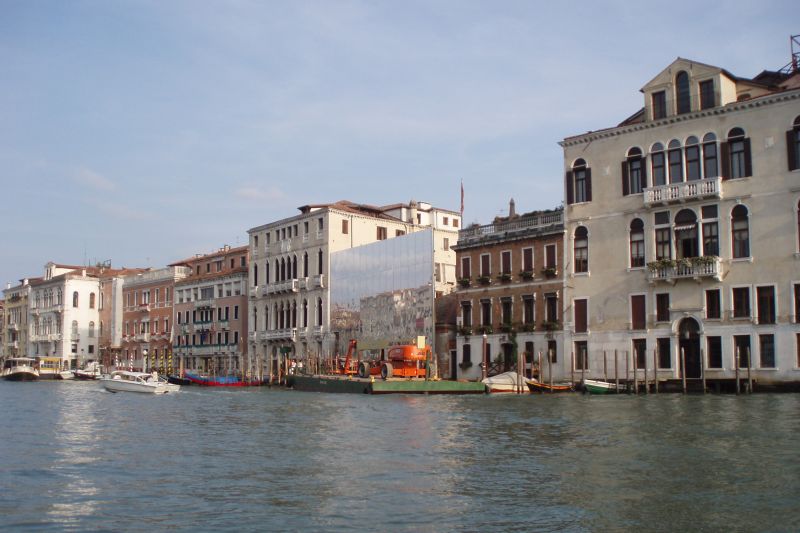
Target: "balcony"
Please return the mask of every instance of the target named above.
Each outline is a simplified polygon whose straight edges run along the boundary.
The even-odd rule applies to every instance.
[[[143,312],[150,312],[151,308],[150,304],[148,303],[143,303],[138,306],[138,311]]]
[[[259,286],[255,286],[249,288],[249,297],[252,299],[256,298],[258,295]]]
[[[209,308],[214,307],[214,299],[213,297],[211,298],[199,299],[194,302],[195,306],[196,309],[205,308]]]
[[[323,335],[324,331],[324,326],[320,325],[316,325],[318,326],[313,326],[312,331],[312,332],[315,336],[319,336]]]
[[[14,349],[19,349],[19,341],[13,341],[10,343],[10,347]]]
[[[698,282],[705,278],[710,278],[721,282],[721,262],[719,257],[713,256],[704,256],[702,257],[688,258],[677,260],[661,260],[648,263],[648,282],[653,283],[661,281],[673,284],[678,280],[683,279],[692,279]]]
[[[644,204],[648,207],[655,205],[673,203],[680,203],[692,200],[712,198],[722,199],[722,177],[711,178],[663,185],[651,187],[644,190]]]
[[[557,210],[551,212],[522,216],[509,221],[479,226],[470,227],[459,231],[458,245],[468,244],[481,241],[486,239],[506,237],[516,234],[523,234],[527,232],[536,232],[544,230],[552,226],[563,224],[563,211]]]
[[[19,331],[19,326],[17,323],[13,323],[8,325],[8,330],[13,331]]]
[[[266,290],[266,294],[278,294],[283,293],[298,292],[299,284],[299,279],[292,279],[287,281],[279,282],[267,285]]]
[[[298,334],[301,338],[305,338],[308,336],[309,332],[309,328],[307,327],[298,327],[297,330]]]
[[[315,276],[311,276],[309,280],[311,284],[310,288],[325,288],[325,283],[324,274],[320,274]]]
[[[248,332],[248,340],[251,342],[255,342],[255,341],[257,337],[257,332],[253,331],[249,331],[251,332]]]
[[[229,321],[227,320],[218,320],[217,323],[217,329],[224,330],[230,329],[229,328]]]
[[[135,336],[135,340],[141,342],[149,342],[150,340],[150,333],[140,333]]]
[[[272,330],[266,332],[266,340],[271,341],[285,340],[288,341],[295,341],[297,337],[297,328],[282,328],[284,329]]]

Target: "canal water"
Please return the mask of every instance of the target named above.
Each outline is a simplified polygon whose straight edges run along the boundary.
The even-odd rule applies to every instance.
[[[704,396],[669,395],[590,397],[579,395],[484,397],[331,395],[270,389],[226,390],[186,388],[178,394],[155,397],[130,393],[110,394],[93,382],[0,383],[0,530],[159,531],[163,530],[250,531],[800,531],[800,395]]]

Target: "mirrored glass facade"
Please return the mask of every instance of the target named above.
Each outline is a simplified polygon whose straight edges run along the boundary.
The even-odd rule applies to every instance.
[[[330,324],[339,353],[344,353],[350,338],[358,340],[360,350],[379,350],[393,344],[416,342],[416,336],[425,336],[428,344],[432,344],[434,323],[433,314],[433,231],[429,229],[330,254],[330,267]]]

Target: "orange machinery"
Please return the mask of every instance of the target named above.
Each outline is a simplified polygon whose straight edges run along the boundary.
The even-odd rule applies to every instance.
[[[402,377],[426,378],[427,364],[431,356],[431,350],[428,345],[423,348],[419,348],[413,344],[391,346],[388,350],[387,361],[381,362],[380,369],[380,376],[385,379],[395,376]]]

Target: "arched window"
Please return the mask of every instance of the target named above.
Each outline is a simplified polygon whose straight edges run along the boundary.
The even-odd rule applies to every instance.
[[[697,216],[694,211],[687,209],[683,209],[676,214],[674,221],[676,255],[677,259],[697,257],[699,254],[697,223]]]
[[[298,275],[297,255],[295,254],[292,259],[292,279],[297,279]]]
[[[286,262],[285,258],[281,258],[280,263],[280,281],[285,281],[287,278]]]
[[[285,307],[283,302],[280,303],[279,320],[278,329],[284,329],[285,327],[286,322],[285,317]]]
[[[76,290],[74,293],[73,291],[73,302],[72,304],[73,308],[77,308],[79,305],[79,294]]]
[[[307,252],[304,252],[303,257],[303,277],[308,277],[309,275],[309,257]]]
[[[78,337],[78,322],[75,320],[73,320],[71,326],[71,335],[73,339],[77,339]]]
[[[799,253],[800,251],[800,202],[798,202],[797,208],[798,238],[798,247],[797,249]],[[800,316],[798,316],[796,320],[800,321]]]
[[[683,170],[681,145],[678,140],[672,140],[669,144],[668,156],[669,166],[669,179],[670,183],[679,183],[683,181]]]
[[[651,149],[651,166],[654,186],[661,186],[666,184],[666,177],[664,149],[663,145],[660,143],[655,143]]]
[[[253,311],[253,317],[254,331],[258,331],[258,308],[254,306]]]
[[[686,177],[687,181],[697,180],[701,179],[700,145],[696,136],[690,136],[686,141],[684,150],[686,166]]]
[[[265,285],[268,285],[270,281],[270,266],[269,261],[265,261],[264,272],[264,281]]]
[[[322,312],[323,314],[322,298],[318,298],[317,301],[317,326],[322,326],[323,324],[323,317]]]
[[[797,116],[793,122],[793,128],[786,133],[788,164],[788,168],[790,171],[800,169],[800,116]]]
[[[626,161],[622,162],[623,195],[643,193],[643,189],[647,187],[645,166],[641,149],[637,147],[633,147],[628,151]]]
[[[258,264],[254,262],[253,267],[253,286],[256,287],[258,286]]]
[[[323,268],[323,252],[320,248],[320,250],[318,250],[318,274],[321,275],[324,273]]]
[[[307,299],[303,299],[302,310],[302,327],[307,327],[308,325],[308,303]]]
[[[574,236],[574,272],[579,273],[584,272],[588,272],[589,268],[588,253],[588,231],[586,227],[582,226],[578,226],[575,231]]]
[[[731,215],[732,242],[733,244],[733,258],[745,258],[750,256],[749,241],[749,228],[748,209],[743,205],[738,205],[733,208]]]
[[[703,138],[703,143],[702,147],[703,151],[703,176],[705,179],[714,178],[719,175],[718,166],[717,145],[715,133],[707,133]]]
[[[293,328],[297,327],[297,306],[296,301],[292,301],[291,312],[291,327],[294,327]]]
[[[591,201],[591,169],[588,168],[584,159],[577,159],[573,165],[572,170],[567,172],[566,180],[567,190],[567,204],[587,202]]]
[[[280,263],[279,259],[275,258],[274,269],[274,278],[276,283],[280,281]]]
[[[95,307],[95,301],[96,297],[95,293],[91,292],[89,296],[89,307],[90,309],[94,309]]]
[[[92,321],[89,322],[88,331],[88,337],[90,338],[94,338],[95,336],[95,323]]]
[[[263,320],[264,326],[264,330],[266,331],[270,329],[269,316],[269,305],[265,305],[264,308],[264,322]]]
[[[680,114],[691,112],[690,87],[689,76],[685,71],[681,71],[676,75],[675,84],[677,108],[677,113]]]
[[[102,320],[101,322],[100,320],[98,333],[101,338],[103,335],[104,325]]]
[[[728,167],[723,169],[723,176],[732,179],[747,177],[752,175],[750,144],[750,140],[745,137],[745,133],[742,128],[736,127],[730,130],[727,143],[723,145],[723,164]],[[725,151],[727,151],[727,157],[725,157]]]
[[[645,267],[645,253],[644,230],[644,225],[642,220],[638,218],[632,220],[630,226],[630,267],[632,268]]]

